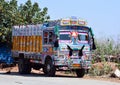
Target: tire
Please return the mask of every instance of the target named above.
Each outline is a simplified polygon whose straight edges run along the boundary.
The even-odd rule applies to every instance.
[[[46,76],[52,77],[56,75],[55,74],[56,70],[54,65],[53,64],[51,59],[46,59],[45,66],[44,64],[43,71]]]
[[[76,71],[77,77],[81,78],[84,77],[85,73],[85,69],[76,69]]]
[[[31,70],[31,68],[29,60],[22,58],[20,59],[19,60],[18,65],[19,73],[22,74],[30,74]]]

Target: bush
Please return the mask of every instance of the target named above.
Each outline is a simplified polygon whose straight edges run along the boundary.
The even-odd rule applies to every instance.
[[[119,62],[117,66],[118,68],[119,70],[120,68],[120,64]]]
[[[111,63],[106,62],[103,62],[94,64],[93,65],[89,71],[89,74],[92,76],[101,76],[110,74],[114,69],[114,66],[116,65],[111,65]]]

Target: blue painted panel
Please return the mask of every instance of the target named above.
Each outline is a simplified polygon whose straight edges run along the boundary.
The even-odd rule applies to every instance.
[[[12,64],[13,62],[13,60],[10,47],[9,48],[6,44],[0,43],[0,63]]]

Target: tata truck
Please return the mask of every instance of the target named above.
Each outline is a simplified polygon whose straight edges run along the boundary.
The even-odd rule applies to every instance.
[[[12,33],[12,47],[13,45],[12,52],[12,56],[14,60],[18,65],[19,73],[22,74],[26,74],[30,73],[32,68],[37,70],[42,69],[45,75],[50,76],[55,76],[56,71],[66,71],[70,70],[75,71],[77,76],[79,77],[83,77],[85,74],[85,70],[89,70],[91,65],[91,58],[92,60],[91,51],[95,49],[94,36],[91,27],[89,27],[88,28],[87,23],[85,20],[75,17],[67,17],[69,18],[64,18],[57,20],[49,21],[42,24],[31,25],[27,25],[13,26]]]

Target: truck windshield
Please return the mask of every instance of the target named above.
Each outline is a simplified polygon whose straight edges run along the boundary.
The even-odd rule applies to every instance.
[[[60,34],[60,38],[59,36],[60,40],[70,40],[70,34]]]
[[[84,34],[79,34],[78,36],[78,40],[81,41],[88,41],[88,35],[86,34],[82,35]]]

